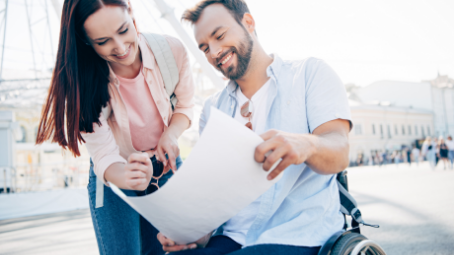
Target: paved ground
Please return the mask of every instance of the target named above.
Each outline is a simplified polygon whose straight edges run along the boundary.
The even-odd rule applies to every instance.
[[[378,241],[388,254],[410,254],[415,255],[454,254],[454,171],[443,170],[440,165],[438,170],[431,171],[426,163],[419,167],[415,166],[411,168],[406,165],[379,167],[364,167],[349,169],[349,180],[351,192],[357,200],[366,222],[380,224],[380,229],[363,228],[363,232],[368,238]],[[0,254],[98,254],[94,233],[88,210],[77,211],[10,220],[0,221]]]

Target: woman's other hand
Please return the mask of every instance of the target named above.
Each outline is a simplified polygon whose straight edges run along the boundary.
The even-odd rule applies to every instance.
[[[176,165],[176,159],[180,154],[178,143],[178,137],[169,127],[162,135],[160,139],[156,150],[158,159],[160,161],[164,164],[164,173],[167,173],[170,169],[177,170]],[[168,158],[164,155],[167,154]]]

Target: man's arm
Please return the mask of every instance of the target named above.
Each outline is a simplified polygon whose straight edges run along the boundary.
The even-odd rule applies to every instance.
[[[349,120],[337,119],[325,123],[317,127],[312,134],[296,134],[273,130],[268,131],[260,136],[266,141],[256,147],[255,156],[256,162],[264,162],[263,169],[267,171],[281,158],[283,159],[274,170],[269,174],[268,179],[273,179],[291,164],[297,164],[306,163],[311,169],[320,174],[335,174],[340,172],[348,166],[349,161],[348,157],[349,149],[348,134],[350,130],[350,124]],[[265,156],[269,151],[273,151],[267,157]]]

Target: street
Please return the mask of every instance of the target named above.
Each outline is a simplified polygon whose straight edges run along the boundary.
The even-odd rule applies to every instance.
[[[410,167],[405,164],[376,167],[368,166],[348,169],[350,191],[357,200],[365,222],[380,225],[379,229],[367,227],[362,227],[362,233],[367,237],[378,242],[388,254],[454,254],[454,170],[443,170],[441,162],[433,172],[427,163],[423,163],[418,167],[414,165]],[[89,211],[84,210],[0,221],[0,254],[98,254],[96,242]]]

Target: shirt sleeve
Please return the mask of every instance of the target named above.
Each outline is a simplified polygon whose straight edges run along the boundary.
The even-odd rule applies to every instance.
[[[350,129],[352,128],[351,115],[346,92],[345,87],[333,69],[322,60],[311,58],[305,67],[306,81],[306,108],[308,119],[308,124],[311,134],[319,126],[332,120],[339,119],[344,119],[350,121]]]
[[[187,52],[183,44],[177,39],[173,37],[165,35],[166,38],[171,48],[176,61],[179,72],[179,81],[176,87],[174,92],[176,97],[178,101],[174,108],[174,113],[181,113],[187,116],[192,124],[194,101],[193,103],[194,91],[194,83],[190,66]]]
[[[212,105],[211,101],[213,100],[212,97],[214,96],[209,96],[211,97],[208,97],[204,104],[200,117],[199,122],[199,135],[201,135],[207,123],[210,113],[211,105]]]
[[[85,145],[90,156],[94,164],[94,171],[97,177],[99,178],[108,186],[104,176],[106,170],[111,164],[116,163],[127,163],[125,159],[120,155],[119,147],[116,143],[113,133],[102,113],[100,117],[101,126],[95,123],[94,122],[93,127],[94,133],[89,133],[81,132],[82,136],[85,141]]]

